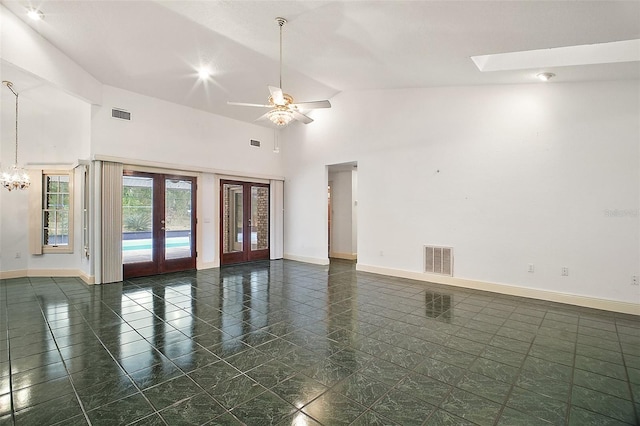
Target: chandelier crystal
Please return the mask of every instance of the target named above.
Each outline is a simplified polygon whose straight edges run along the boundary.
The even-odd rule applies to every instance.
[[[293,112],[286,106],[277,106],[266,114],[270,121],[271,121],[278,126],[282,126],[283,127],[289,124],[293,119]]]
[[[16,189],[27,189],[30,185],[30,178],[28,174],[24,169],[17,166],[18,165],[14,165],[7,170],[2,172],[0,179],[0,184],[9,191]]]
[[[21,190],[26,189],[30,186],[30,179],[28,173],[22,168],[18,166],[18,93],[13,88],[13,83],[9,81],[3,81],[2,84],[9,88],[16,98],[15,117],[15,163],[9,168],[0,172],[0,184],[9,191],[17,189]]]

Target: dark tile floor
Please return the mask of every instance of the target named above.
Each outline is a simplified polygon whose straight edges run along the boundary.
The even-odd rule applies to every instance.
[[[368,425],[548,425],[637,425],[640,408],[640,318],[571,306],[355,272],[351,262],[333,262],[330,268],[287,261],[274,261],[219,269],[135,279],[123,283],[91,287],[71,278],[6,279],[0,283],[0,425],[114,425],[123,424],[158,425],[207,424],[292,425],[343,424]]]

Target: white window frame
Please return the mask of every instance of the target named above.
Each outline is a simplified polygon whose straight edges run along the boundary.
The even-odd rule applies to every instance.
[[[41,211],[41,219],[40,226],[42,253],[73,253],[74,249],[74,220],[73,216],[74,210],[74,170],[42,170]],[[58,246],[45,244],[44,240],[45,216],[45,212],[47,209],[47,193],[46,182],[47,176],[68,176],[69,182],[68,189],[69,187],[68,234],[68,244]]]

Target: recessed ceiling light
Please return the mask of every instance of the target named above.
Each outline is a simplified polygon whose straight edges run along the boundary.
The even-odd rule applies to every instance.
[[[204,80],[209,78],[211,75],[211,73],[209,69],[205,67],[200,67],[202,68],[198,69],[198,74],[199,78]]]
[[[548,72],[544,72],[536,75],[541,81],[548,81],[554,77],[555,77],[555,74],[553,73]]]
[[[27,12],[27,16],[33,20],[36,21],[43,20],[44,18],[44,13],[41,11],[37,9],[29,9]]]

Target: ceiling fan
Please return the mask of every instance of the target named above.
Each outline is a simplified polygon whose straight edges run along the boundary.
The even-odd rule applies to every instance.
[[[287,21],[286,19],[279,17],[275,19],[279,26],[280,34],[280,78],[279,83],[280,87],[268,86],[270,93],[268,100],[268,104],[259,104],[236,102],[226,102],[230,105],[268,108],[272,109],[260,117],[255,121],[268,119],[276,125],[282,127],[288,125],[292,120],[296,120],[306,124],[313,122],[313,119],[303,114],[300,110],[305,110],[331,107],[330,101],[326,100],[303,102],[295,102],[292,96],[282,91],[282,28]]]

